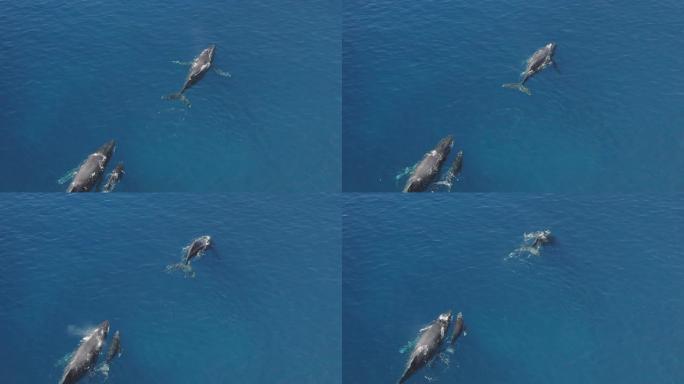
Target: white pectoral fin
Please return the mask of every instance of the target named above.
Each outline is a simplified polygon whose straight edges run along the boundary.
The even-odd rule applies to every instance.
[[[54,366],[57,367],[62,367],[62,368],[67,366],[72,358],[75,352],[76,351],[73,351],[68,353],[55,362]]]
[[[419,335],[414,338],[414,339],[410,341],[400,349],[400,353],[404,353],[408,351],[411,351],[415,346],[417,344],[420,337],[420,333]]]
[[[71,181],[77,173],[80,168],[81,165],[78,166],[66,172],[63,176],[58,179],[57,183],[61,185]]]
[[[396,180],[399,180],[403,178],[412,174],[415,170],[418,164],[419,163],[415,163],[414,165],[407,167],[404,168],[404,170],[397,174],[395,177]]]

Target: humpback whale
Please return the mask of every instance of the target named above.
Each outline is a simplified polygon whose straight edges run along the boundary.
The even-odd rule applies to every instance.
[[[200,256],[203,251],[210,247],[211,243],[211,236],[205,235],[193,240],[190,246],[186,247],[185,255],[182,262],[187,266],[193,258]]]
[[[179,91],[162,97],[163,99],[172,100],[181,100],[186,106],[190,107],[190,102],[184,94],[188,89],[201,80],[208,70],[212,67],[216,45],[212,44],[205,49],[189,64],[190,66],[185,82]],[[226,77],[230,77],[230,74],[214,68],[215,71],[220,75]],[[186,63],[175,62],[179,64],[184,64]]]
[[[455,177],[456,177],[460,174],[462,166],[463,160],[463,151],[461,150],[457,152],[457,153],[448,172],[447,177],[448,182],[451,184],[451,183]]]
[[[441,314],[434,321],[424,328],[420,330],[420,336],[412,351],[410,356],[407,362],[406,367],[397,384],[401,384],[405,382],[417,371],[424,366],[434,358],[438,352],[442,343],[445,338],[451,319],[451,311]]]
[[[453,184],[454,179],[460,174],[462,166],[463,158],[463,152],[461,149],[456,155],[446,175],[443,180],[436,183],[436,185],[441,185],[445,186],[450,191]]]
[[[106,358],[106,364],[108,364],[116,357],[120,355],[121,348],[120,343],[120,334],[118,330],[117,330],[114,335],[112,339],[111,344],[108,350]]]
[[[521,81],[517,83],[511,83],[503,84],[502,87],[516,89],[531,96],[529,88],[525,87],[525,83],[532,77],[543,70],[550,65],[554,65],[557,68],[555,61],[553,61],[553,56],[555,52],[556,44],[552,42],[537,50],[527,61],[526,69],[521,73]]]
[[[93,190],[100,181],[105,168],[107,165],[115,149],[115,140],[110,140],[99,148],[86,159],[78,169],[72,181],[67,189],[67,192],[87,192]]]
[[[546,230],[529,233],[524,233],[524,240],[526,241],[533,240],[531,247],[535,248],[539,250],[543,244],[551,243],[552,239],[551,231],[547,229]]]
[[[203,252],[211,246],[211,236],[206,235],[195,238],[190,245],[183,248],[183,255],[180,263],[169,265],[166,267],[166,271],[170,272],[176,269],[180,269],[192,277],[195,275],[190,264],[191,261],[196,258],[202,256]]]
[[[511,252],[506,259],[524,255],[531,256],[529,255],[539,256],[541,248],[545,244],[551,243],[553,239],[550,229],[544,229],[546,230],[532,232],[523,234],[524,243],[518,248]]]
[[[59,384],[71,384],[75,383],[85,376],[89,371],[93,370],[103,346],[106,337],[109,330],[109,322],[105,320],[89,334],[84,337],[81,343],[66,367],[62,378]]]
[[[423,158],[417,165],[415,169],[411,174],[402,192],[420,192],[425,190],[439,173],[442,166],[448,156],[453,144],[453,137],[450,135],[441,140],[433,150],[425,154]]]
[[[454,345],[456,341],[464,332],[466,328],[465,327],[463,319],[463,315],[460,311],[457,315],[455,322],[455,326],[452,334],[450,340],[450,345]]]
[[[116,186],[121,180],[124,174],[125,175],[123,162],[120,162],[110,174],[106,183],[103,188],[103,192],[108,193],[113,191]]]

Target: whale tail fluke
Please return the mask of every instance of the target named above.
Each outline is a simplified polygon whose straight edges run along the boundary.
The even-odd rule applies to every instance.
[[[516,249],[509,254],[504,260],[507,260],[513,258],[521,258],[523,257],[528,258],[532,256],[540,256],[540,246],[531,246],[525,245]],[[465,331],[464,334],[465,336]]]
[[[187,264],[182,262],[180,263],[172,264],[167,266],[164,270],[168,273],[171,273],[177,270],[182,270],[180,271],[184,272],[185,277],[189,277],[193,278],[195,277],[195,273],[192,269],[191,265],[189,263]]]
[[[516,89],[519,91],[528,95],[532,94],[530,90],[521,83],[507,83],[502,85],[503,88]]]
[[[190,108],[191,106],[189,99],[182,93],[180,92],[176,92],[178,93],[173,93],[168,95],[162,96],[163,101],[164,100],[180,100],[186,107]]]

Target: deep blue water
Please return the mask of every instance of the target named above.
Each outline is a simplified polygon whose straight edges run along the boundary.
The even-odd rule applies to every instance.
[[[55,182],[108,139],[118,139],[118,149],[112,161],[124,161],[128,171],[119,191],[335,191],[340,189],[340,71],[340,1],[233,1],[67,1],[30,0],[17,2],[1,1],[0,24],[0,137],[0,191],[64,191],[66,187]],[[190,61],[211,43],[217,44],[215,66],[233,75],[229,80],[211,72],[186,93],[193,106],[188,110],[181,103],[161,100],[161,96],[179,90],[188,70],[170,61]]]
[[[401,191],[393,177],[403,168],[413,165],[446,134],[455,135],[455,148],[464,150],[463,175],[453,191],[613,192],[638,191],[683,191],[684,181],[679,172],[684,166],[683,93],[684,73],[684,41],[681,37],[684,17],[684,2],[673,0],[646,2],[533,0],[529,1],[344,1],[343,5],[343,191]],[[528,56],[551,40],[556,42],[559,73],[550,68],[528,81],[532,96],[501,88],[501,84],[516,81]]]
[[[6,194],[0,197],[0,318],[0,368],[3,383],[57,383],[62,373],[56,362],[76,347],[80,339],[71,330],[91,326],[107,318],[111,324],[110,337],[117,328],[121,333],[123,355],[112,363],[107,383],[340,383],[340,203],[335,196],[202,195],[164,194],[113,195],[109,197]],[[180,273],[166,274],[165,265],[179,262],[181,248],[203,233],[213,236],[216,248],[194,262],[195,278],[185,278]],[[103,383],[102,376],[95,376],[89,383]]]
[[[586,197],[471,194],[414,197],[394,195],[358,195],[345,199],[343,232],[343,375],[345,383],[393,383],[401,376],[407,356],[398,352],[423,326],[448,309],[463,312],[469,335],[460,339],[446,369],[438,362],[427,374],[443,383],[684,383],[684,296],[684,253],[680,236],[684,227],[684,196],[614,196]],[[547,228],[556,235],[556,242],[543,248],[539,257],[503,260],[521,241],[522,233]],[[409,383],[427,382],[419,375]]]

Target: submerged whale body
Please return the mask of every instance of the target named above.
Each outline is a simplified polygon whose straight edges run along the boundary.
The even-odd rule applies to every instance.
[[[109,329],[109,323],[106,319],[96,328],[90,333],[84,337],[81,343],[66,367],[62,378],[59,383],[62,384],[72,384],[77,382],[85,376],[89,372],[93,370],[96,364],[101,351]]]
[[[463,152],[461,149],[456,155],[449,170],[447,174],[447,179],[450,184],[453,180],[455,178],[460,174],[462,168],[463,160]]]
[[[120,332],[117,330],[114,335],[111,342],[110,346],[108,350],[105,362],[108,364],[116,357],[120,354],[121,349],[120,342]]]
[[[78,169],[72,181],[67,189],[67,192],[86,192],[94,190],[101,180],[104,171],[115,149],[115,140],[110,140],[99,148],[86,159]]]
[[[446,175],[443,180],[436,183],[435,185],[441,185],[446,187],[448,191],[451,191],[451,187],[452,187],[455,179],[457,178],[461,171],[463,160],[463,151],[461,150],[457,152],[457,153]]]
[[[124,165],[121,161],[110,174],[106,183],[103,188],[103,192],[108,193],[113,191],[116,186],[122,179],[125,173],[124,169]]]
[[[457,315],[455,322],[454,329],[451,336],[450,341],[450,345],[454,345],[457,339],[463,334],[465,330],[465,326],[462,313],[460,311]]]

